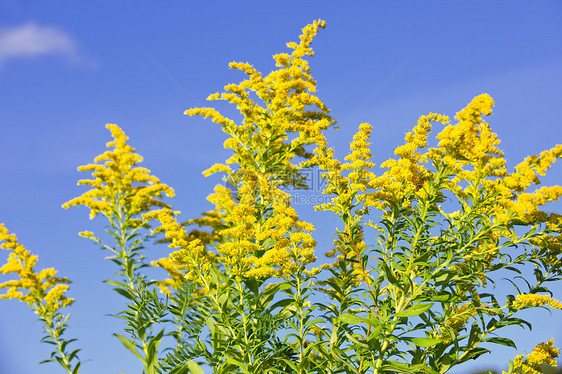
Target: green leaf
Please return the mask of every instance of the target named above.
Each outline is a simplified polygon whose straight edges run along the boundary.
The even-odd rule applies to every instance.
[[[231,357],[227,357],[226,360],[227,362],[232,364],[241,369],[244,373],[249,374],[251,374],[250,373],[245,365],[241,362]]]
[[[369,349],[369,345],[360,341],[356,338],[349,334],[350,333],[345,332],[345,336],[350,340],[357,345],[362,347],[365,348]]]
[[[393,371],[399,373],[409,374],[422,372],[425,373],[437,374],[439,373],[423,364],[411,365],[395,361],[390,361],[381,367],[382,372],[389,371]]]
[[[410,317],[419,315],[423,313],[429,309],[433,306],[433,303],[425,303],[423,304],[419,303],[421,304],[416,304],[411,306],[411,307],[406,310],[396,313],[397,318],[398,317]]]
[[[154,366],[158,361],[157,355],[157,351],[164,333],[164,329],[162,329],[159,333],[148,342],[147,352],[146,363],[149,366]]]
[[[526,326],[530,329],[528,330],[532,330],[532,325],[527,321],[523,319],[517,318],[512,317],[502,322],[501,325],[501,327],[515,324],[523,328]]]
[[[338,316],[338,318],[337,319],[344,323],[349,324],[355,324],[359,323],[364,322],[364,319],[351,314],[345,314]]]
[[[115,336],[120,340],[122,344],[136,356],[144,365],[145,361],[144,358],[140,355],[136,349],[136,344],[123,336],[119,334],[112,334]]]
[[[494,337],[492,338],[486,339],[483,341],[488,342],[498,344],[510,347],[517,349],[516,345],[512,340],[507,338]]]
[[[72,374],[77,374],[79,373],[79,369],[81,364],[81,362],[78,362],[72,371]]]
[[[189,368],[190,373],[195,374],[204,374],[204,372],[202,368],[195,362],[191,360],[190,359],[187,363],[187,367]]]
[[[119,288],[113,288],[113,290],[126,298],[130,300],[133,300],[133,296],[127,290]]]
[[[394,285],[399,286],[400,286],[400,284],[398,280],[397,280],[389,266],[383,261],[379,263],[381,264],[380,265],[383,269],[389,282]]]
[[[111,280],[105,280],[104,283],[106,283],[116,287],[121,288],[127,289],[129,287],[126,284],[118,282]]]
[[[410,341],[416,345],[420,347],[421,347],[425,348],[434,346],[442,342],[440,339],[432,338],[411,338]]]
[[[258,295],[259,293],[259,287],[256,278],[250,278],[244,281],[245,284],[247,288],[251,290],[254,295]]]

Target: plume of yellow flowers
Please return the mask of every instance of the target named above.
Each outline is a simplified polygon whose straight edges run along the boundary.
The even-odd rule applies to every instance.
[[[334,195],[329,202],[315,207],[316,210],[329,210],[339,215],[345,224],[345,229],[337,233],[333,249],[325,254],[328,257],[337,257],[337,262],[321,266],[326,269],[339,266],[339,261],[344,260],[353,267],[354,285],[360,285],[362,280],[369,285],[371,279],[361,260],[361,254],[367,248],[363,238],[363,228],[360,222],[363,216],[368,213],[368,206],[360,206],[369,194],[365,192],[368,188],[372,188],[371,183],[377,178],[371,170],[375,165],[371,160],[370,144],[369,139],[371,135],[372,127],[367,123],[361,123],[350,145],[350,154],[345,157],[346,162],[342,164],[335,158],[333,149],[326,147],[315,149],[316,159],[320,168],[323,172],[322,176],[327,182],[326,188],[321,193]]]
[[[320,28],[325,28],[325,21],[319,20],[303,28],[299,43],[292,42],[287,44],[293,53],[282,53],[273,56],[278,69],[265,76],[248,63],[233,62],[228,66],[246,73],[247,79],[237,84],[230,84],[224,87],[224,92],[210,95],[207,100],[224,100],[236,106],[243,116],[242,122],[238,124],[212,108],[196,108],[185,111],[188,116],[201,115],[220,125],[229,138],[224,143],[224,148],[233,150],[233,155],[224,164],[216,164],[204,172],[205,177],[221,171],[224,175],[224,179],[233,186],[234,192],[220,186],[209,199],[216,207],[215,211],[208,212],[201,218],[188,221],[189,224],[206,225],[212,228],[212,234],[192,231],[187,238],[205,238],[205,243],[214,245],[219,263],[229,267],[235,276],[265,278],[273,276],[281,277],[315,260],[313,252],[315,244],[309,232],[314,229],[312,225],[299,219],[294,209],[290,207],[290,195],[278,188],[282,186],[305,187],[301,169],[314,163],[294,163],[295,159],[311,161],[312,154],[307,151],[306,146],[325,147],[326,140],[322,132],[335,123],[322,101],[315,95],[316,83],[310,74],[310,67],[305,57],[315,55],[310,44]]]
[[[440,327],[441,333],[436,335],[435,337],[442,340],[446,342],[451,342],[451,333],[456,336],[464,328],[466,324],[469,319],[477,314],[477,308],[470,302],[460,306],[454,306],[452,313],[448,319],[445,322],[444,326]]]
[[[316,243],[308,232],[314,231],[314,226],[299,219],[295,210],[289,205],[290,195],[272,186],[267,187],[263,179],[260,190],[269,214],[261,214],[258,205],[254,202],[258,201],[255,190],[245,184],[240,190],[241,201],[233,207],[231,213],[225,217],[226,228],[220,232],[225,241],[217,246],[217,250],[223,261],[231,266],[233,274],[247,277],[268,278],[274,276],[281,277],[295,272],[298,268],[314,261],[314,247]]]
[[[215,235],[222,239],[215,245],[217,254],[209,251],[205,242],[192,233],[188,234],[184,227],[175,220],[169,210],[162,210],[150,212],[143,215],[144,219],[158,219],[162,225],[159,229],[164,232],[171,248],[180,249],[154,263],[168,271],[172,278],[161,283],[162,289],[168,293],[166,286],[177,287],[185,278],[197,282],[204,288],[211,282],[209,271],[215,264],[227,265],[232,275],[247,278],[254,277],[258,278],[281,277],[295,272],[298,268],[315,261],[314,248],[316,244],[309,232],[314,230],[314,226],[299,219],[295,210],[289,206],[290,195],[276,188],[271,188],[266,192],[267,186],[261,185],[262,198],[270,200],[266,204],[270,210],[269,215],[260,215],[256,202],[255,190],[245,184],[240,190],[241,201],[235,204],[230,195],[225,193],[224,187],[217,187],[216,192],[209,198],[217,205],[217,212],[221,217],[221,227]],[[215,224],[213,219],[210,225]]]
[[[551,307],[555,309],[562,309],[562,304],[554,299],[546,295],[528,294],[519,294],[513,302],[512,307],[516,309],[521,309],[529,307],[536,307],[546,305]]]
[[[560,351],[554,347],[554,341],[551,339],[546,342],[538,344],[528,356],[520,355],[516,356],[512,363],[513,368],[516,372],[520,372],[524,374],[540,374],[544,373],[542,365],[547,365],[553,367],[558,367],[557,363],[555,359],[559,357]],[[507,374],[504,370],[503,374]]]
[[[17,279],[7,281],[0,284],[0,289],[7,289],[6,293],[0,295],[0,299],[18,299],[26,303],[34,309],[36,314],[47,321],[51,321],[58,310],[73,303],[74,299],[68,298],[64,295],[68,289],[68,284],[71,282],[66,278],[56,277],[57,271],[51,268],[36,272],[35,268],[38,258],[30,253],[22,244],[18,243],[16,235],[9,232],[7,228],[2,224],[0,224],[0,248],[11,251],[7,261],[0,269],[0,274],[15,274]]]
[[[195,108],[184,111],[188,116],[201,115],[222,126],[223,131],[230,136],[224,143],[225,148],[234,150],[234,154],[226,163],[240,165],[239,171],[233,171],[225,165],[218,164],[206,171],[205,176],[222,170],[233,180],[235,185],[248,174],[255,173],[266,175],[268,179],[276,184],[291,184],[303,187],[299,182],[302,178],[299,173],[302,166],[293,164],[292,160],[296,157],[310,158],[304,147],[309,144],[324,145],[326,141],[322,132],[334,123],[333,119],[327,115],[328,110],[321,100],[313,94],[316,90],[316,83],[310,74],[310,68],[304,56],[314,56],[310,44],[320,28],[325,27],[325,22],[320,20],[304,27],[299,44],[292,42],[286,45],[294,51],[290,54],[283,53],[273,56],[279,68],[265,77],[248,63],[233,62],[228,66],[246,73],[247,79],[238,84],[230,84],[224,87],[225,92],[210,95],[207,100],[225,100],[236,105],[244,118],[240,125],[222,115],[213,108]],[[257,96],[262,102],[255,101],[252,96]],[[296,136],[288,136],[296,132]]]
[[[369,187],[378,189],[379,190],[368,195],[367,203],[380,209],[384,209],[388,201],[409,205],[409,201],[404,201],[404,197],[413,193],[418,192],[425,183],[432,178],[433,173],[422,166],[428,162],[428,155],[420,153],[419,150],[427,147],[427,139],[432,127],[431,122],[439,122],[446,124],[450,122],[448,117],[439,114],[431,113],[429,115],[421,116],[418,120],[417,125],[409,132],[405,135],[405,144],[395,149],[394,153],[400,158],[396,159],[391,158],[381,164],[381,168],[389,168],[381,176],[372,180]]]
[[[562,194],[562,186],[545,186],[537,189],[533,192],[525,192],[533,184],[540,184],[540,176],[544,176],[546,172],[558,158],[562,157],[562,143],[537,155],[530,156],[516,166],[513,173],[505,173],[505,177],[495,181],[485,181],[484,186],[488,189],[497,193],[497,205],[494,212],[500,222],[512,222],[518,224],[534,224],[546,222],[550,231],[559,231],[560,227],[556,214],[548,214],[538,208],[548,202],[558,200]]]
[[[6,293],[0,294],[0,299],[18,299],[28,304],[40,318],[44,325],[45,335],[41,341],[51,344],[53,349],[49,359],[42,362],[57,362],[69,373],[78,373],[81,363],[77,355],[80,348],[68,353],[67,349],[69,344],[76,339],[67,340],[63,337],[70,314],[64,315],[60,313],[60,309],[72,304],[75,300],[65,296],[70,282],[67,278],[57,277],[57,271],[52,268],[36,271],[35,268],[38,257],[30,253],[23,245],[19,243],[15,234],[9,232],[5,225],[0,223],[0,248],[10,251],[7,262],[0,269],[0,274],[14,274],[17,278],[0,283],[0,290],[7,289]]]
[[[81,205],[87,206],[91,210],[90,219],[94,218],[99,212],[109,218],[115,213],[116,207],[120,207],[120,211],[125,217],[130,218],[140,213],[148,211],[152,206],[163,207],[169,206],[160,200],[165,196],[174,197],[174,190],[165,184],[160,183],[159,179],[152,175],[148,169],[136,166],[143,160],[142,156],[138,155],[133,147],[125,143],[128,139],[123,130],[114,124],[107,124],[106,128],[111,131],[113,140],[107,143],[108,150],[94,159],[94,164],[81,166],[77,169],[84,172],[91,171],[93,178],[80,180],[77,185],[91,186],[90,190],[75,198],[63,204],[64,208]],[[131,220],[131,224],[140,223],[139,220]]]
[[[190,239],[184,227],[177,222],[173,216],[175,214],[168,209],[163,209],[143,214],[143,219],[147,220],[156,219],[162,224],[159,230],[165,232],[166,239],[170,242],[169,247],[178,250],[171,253],[168,258],[163,258],[151,264],[161,267],[167,271],[171,278],[156,283],[164,293],[168,294],[172,293],[168,287],[177,288],[186,280],[192,281],[199,285],[202,290],[206,289],[210,281],[209,270],[214,263],[214,254],[207,251],[204,243],[197,239]]]

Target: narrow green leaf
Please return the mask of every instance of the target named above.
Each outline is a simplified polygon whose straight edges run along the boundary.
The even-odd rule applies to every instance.
[[[364,319],[351,314],[345,314],[338,316],[338,318],[337,319],[344,323],[349,324],[355,324],[359,323],[364,322]]]
[[[121,288],[127,289],[129,287],[126,284],[118,282],[111,280],[105,280],[104,283],[106,283],[116,287]]]
[[[399,286],[400,284],[398,280],[397,280],[389,266],[384,262],[381,262],[380,265],[383,269],[389,282],[394,285]]]
[[[204,374],[204,372],[203,370],[198,364],[191,360],[190,359],[187,363],[187,367],[189,368],[190,373],[195,374]]]
[[[144,358],[140,355],[136,349],[136,344],[123,336],[119,334],[112,334],[117,337],[125,347],[129,350],[144,364],[145,362]]]
[[[249,374],[251,374],[250,373],[245,365],[241,362],[231,357],[227,357],[226,360],[227,362],[232,364],[241,369],[244,373]]]
[[[130,300],[133,300],[133,298],[132,296],[127,290],[119,288],[113,288],[113,290],[126,298]]]
[[[434,346],[442,342],[441,341],[440,339],[430,338],[411,338],[410,341],[416,345],[420,347],[426,348],[429,347]]]
[[[161,331],[148,342],[147,353],[146,362],[148,366],[154,365],[158,362],[157,351],[164,333],[164,329],[161,330]]]
[[[433,303],[425,303],[423,304],[419,303],[421,304],[416,304],[411,306],[411,307],[406,310],[396,313],[397,318],[398,317],[410,317],[419,315],[423,313],[429,309],[433,306]]]
[[[72,374],[77,374],[79,373],[79,369],[81,364],[81,362],[78,362],[72,371]]]
[[[488,342],[498,344],[510,347],[517,349],[516,345],[512,340],[507,338],[494,337],[492,338],[486,339],[483,341]]]

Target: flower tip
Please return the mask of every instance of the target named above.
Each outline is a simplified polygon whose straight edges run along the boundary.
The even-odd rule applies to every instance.
[[[79,232],[78,235],[85,238],[92,239],[94,237],[94,233],[89,231],[82,231],[84,232]]]

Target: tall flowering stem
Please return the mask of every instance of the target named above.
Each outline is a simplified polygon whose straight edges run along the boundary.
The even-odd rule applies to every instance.
[[[90,209],[90,220],[100,213],[106,218],[111,228],[109,232],[114,240],[114,245],[106,243],[88,230],[79,234],[94,241],[104,249],[113,252],[114,256],[108,257],[121,269],[117,274],[122,279],[105,281],[114,286],[114,290],[130,300],[129,310],[117,315],[126,320],[130,328],[132,340],[118,334],[114,335],[143,362],[146,374],[154,373],[158,366],[157,349],[163,336],[164,329],[155,334],[151,332],[153,325],[161,320],[165,312],[154,292],[149,291],[150,284],[141,270],[148,266],[142,253],[146,239],[141,235],[146,223],[141,216],[153,207],[170,208],[162,200],[163,196],[174,197],[174,191],[151,174],[149,170],[137,165],[144,159],[127,143],[128,137],[117,125],[109,124],[105,127],[111,131],[114,140],[107,143],[109,150],[96,157],[93,164],[81,166],[77,170],[84,172],[92,172],[92,179],[79,180],[78,185],[90,186],[90,190],[64,204],[64,208],[83,205]],[[153,305],[152,313],[145,315],[142,310],[149,307]]]
[[[35,268],[38,257],[30,253],[23,245],[19,243],[15,234],[9,232],[4,225],[0,223],[0,248],[10,251],[7,263],[0,267],[0,274],[14,274],[16,278],[0,284],[0,289],[7,289],[6,293],[0,295],[0,299],[18,299],[29,305],[39,317],[44,326],[45,334],[42,341],[55,346],[50,358],[41,362],[57,362],[67,373],[78,374],[81,362],[77,355],[81,349],[76,349],[72,351],[67,350],[68,344],[77,339],[66,340],[63,336],[68,327],[67,323],[70,316],[62,314],[59,310],[72,304],[74,299],[65,297],[70,280],[56,276],[57,272],[53,267],[36,272]]]

